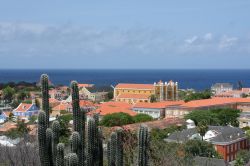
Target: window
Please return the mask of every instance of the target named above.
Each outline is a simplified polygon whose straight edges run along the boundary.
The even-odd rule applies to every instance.
[[[230,151],[229,147],[230,145],[225,146],[227,147],[227,150],[226,150],[228,154]]]

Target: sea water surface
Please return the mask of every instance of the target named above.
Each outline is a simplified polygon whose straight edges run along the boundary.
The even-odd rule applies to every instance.
[[[171,80],[179,82],[179,87],[183,89],[190,88],[201,90],[210,88],[212,84],[220,82],[225,82],[232,83],[236,87],[238,81],[241,81],[244,87],[250,87],[250,70],[189,70],[183,70],[185,69],[177,70],[152,70],[148,69],[140,70],[129,70],[101,69],[95,69],[97,70],[87,69],[76,70],[68,69],[59,70],[43,69],[36,70],[28,69],[22,70],[16,69],[10,70],[4,69],[0,69],[0,83],[25,81],[28,82],[36,82],[39,80],[41,73],[47,73],[49,76],[53,84],[69,85],[71,80],[76,80],[80,83],[90,83],[94,84],[98,86],[104,85],[106,86],[115,85],[118,83],[153,83],[161,80],[165,82]]]

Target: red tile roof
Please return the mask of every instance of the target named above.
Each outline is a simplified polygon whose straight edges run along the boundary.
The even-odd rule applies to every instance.
[[[68,110],[66,109],[71,106],[70,105],[69,103],[60,103],[60,104],[52,108],[53,111],[55,111]]]
[[[92,84],[82,84],[78,83],[78,87],[82,88],[85,87],[92,87],[94,85]]]
[[[32,105],[33,104],[21,103],[19,105],[14,111],[19,112],[26,112]]]
[[[199,100],[195,100],[182,104],[181,107],[190,107],[194,108],[201,107],[205,107],[217,105],[231,104],[236,103],[250,103],[250,98],[223,98],[215,97],[217,98],[207,99]]]
[[[150,95],[142,94],[121,94],[116,97],[119,99],[126,99],[124,98],[128,99],[132,99],[130,98],[137,99],[149,99],[150,97]]]
[[[132,84],[124,83],[120,83],[114,88],[129,89],[147,89],[154,90],[154,85],[152,84]]]
[[[166,108],[168,106],[172,106],[184,104],[184,101],[163,101],[161,102],[150,103],[146,103],[140,102],[142,103],[137,103],[132,107],[137,108]]]
[[[102,116],[109,114],[122,112],[127,113],[132,116],[136,115],[136,112],[132,111],[132,105],[124,102],[106,102],[99,105],[101,106],[97,109],[88,113],[88,114],[92,115],[90,114],[96,113],[100,113],[101,117]]]

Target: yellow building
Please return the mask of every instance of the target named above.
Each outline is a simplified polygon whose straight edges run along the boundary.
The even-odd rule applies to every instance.
[[[149,84],[133,84],[119,83],[114,89],[114,100],[117,101],[122,101],[133,104],[135,103],[142,102],[150,102],[150,99],[153,94],[155,96],[157,101],[172,100],[177,100],[178,98],[178,83],[176,82],[171,81],[163,83],[162,81],[157,82],[159,83]]]

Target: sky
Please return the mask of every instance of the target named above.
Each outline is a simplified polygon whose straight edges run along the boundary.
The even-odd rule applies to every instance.
[[[72,1],[60,0],[45,0],[41,1],[27,0],[0,0],[0,69],[41,69],[45,68],[54,69],[250,69],[250,0],[206,0],[156,0],[117,0],[93,1],[77,0]]]

